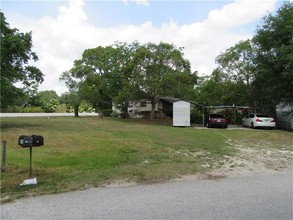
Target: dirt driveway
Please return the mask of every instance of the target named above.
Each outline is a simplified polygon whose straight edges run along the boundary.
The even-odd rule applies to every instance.
[[[217,168],[209,173],[201,175],[183,177],[183,179],[196,178],[219,178],[224,177],[247,176],[267,174],[276,174],[281,172],[279,171],[286,171],[293,172],[293,133],[292,135],[292,141],[289,145],[279,144],[276,148],[276,144],[269,141],[256,142],[242,141],[229,139],[229,137],[225,136],[227,145],[231,146],[237,151],[236,155],[232,156],[225,156],[222,160],[217,162],[218,164],[212,166]],[[247,128],[240,126],[229,125],[228,130],[252,130],[251,128]],[[197,129],[210,129],[215,132],[221,131],[223,129],[211,128],[207,128],[200,125],[195,125],[194,128]],[[206,164],[202,166],[208,166],[209,168],[210,164]],[[260,128],[258,131],[262,131]]]
[[[223,166],[213,172],[213,175],[220,175],[237,176],[244,175],[246,176],[260,174],[273,174],[278,173],[281,171],[293,171],[293,153],[292,148],[285,147],[281,149],[277,149],[272,147],[270,142],[262,143],[265,145],[255,144],[251,147],[247,147],[248,143],[243,143],[233,143],[236,148],[239,152],[233,157],[226,157],[222,162]]]

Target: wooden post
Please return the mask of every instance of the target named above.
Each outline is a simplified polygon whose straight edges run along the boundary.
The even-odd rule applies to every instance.
[[[31,179],[32,175],[32,147],[30,147],[30,169],[29,176]]]
[[[1,172],[5,172],[6,168],[6,143],[7,143],[6,141],[2,141],[2,153],[1,168]]]

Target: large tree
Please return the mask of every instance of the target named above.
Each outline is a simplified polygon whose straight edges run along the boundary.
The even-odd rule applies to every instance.
[[[117,104],[121,104],[130,100],[131,96],[124,87],[128,86],[131,82],[129,75],[130,62],[129,61],[132,57],[130,53],[131,48],[127,45],[123,43],[117,43],[113,45],[104,47],[100,46],[92,49],[87,49],[84,51],[80,60],[76,60],[73,67],[69,72],[71,76],[81,80],[80,89],[83,98],[92,103],[95,108],[101,110],[109,110],[111,107],[114,100]]]
[[[122,117],[127,117],[128,113],[127,111],[129,102],[144,99],[150,100],[152,104],[151,119],[154,119],[154,108],[156,104],[161,96],[174,96],[180,98],[192,98],[195,84],[197,79],[196,74],[191,74],[189,61],[183,58],[182,48],[177,49],[174,45],[164,43],[156,44],[150,43],[142,45],[137,42],[130,44],[117,42],[113,45],[105,47],[100,46],[96,48],[85,50],[80,60],[76,60],[72,69],[66,72],[67,76],[71,79],[75,78],[80,80],[79,91],[83,98],[91,102],[97,109],[107,109],[112,103],[119,107],[122,111]]]
[[[198,88],[196,89],[197,93],[196,97],[196,101],[201,104],[207,106],[233,105],[246,105],[246,100],[242,94],[244,90],[245,86],[244,84],[236,82],[226,78],[225,74],[221,71],[219,69],[215,69],[211,75],[212,76],[204,77],[200,78]]]
[[[135,59],[140,60],[138,61],[133,74],[137,76],[137,82],[139,85],[140,90],[144,93],[146,98],[151,101],[151,113],[150,118],[154,120],[154,112],[155,106],[158,101],[160,97],[174,94],[174,89],[180,93],[180,90],[186,86],[191,85],[192,87],[196,84],[194,80],[185,79],[192,76],[191,74],[190,62],[183,57],[183,48],[177,49],[174,45],[166,43],[161,42],[160,44],[149,43],[145,45],[140,46],[136,51]],[[179,81],[174,84],[174,78],[176,81],[176,77]]]
[[[129,102],[138,99],[140,92],[136,82],[133,77],[133,70],[136,65],[137,60],[134,56],[134,52],[140,44],[136,42],[129,44],[118,42],[110,46],[103,47],[101,46],[94,48],[85,50],[82,55],[81,59],[75,61],[72,69],[68,73],[72,77],[80,80],[81,82],[79,89],[83,99],[89,101],[97,109],[108,112],[113,104],[117,107],[119,107],[122,112],[122,117],[126,118],[128,115],[127,111]]]
[[[4,14],[0,12],[1,40],[0,52],[1,58],[1,108],[5,108],[9,105],[14,104],[14,101],[20,96],[24,95],[25,91],[35,86],[43,81],[43,75],[41,71],[34,66],[30,65],[30,61],[37,61],[38,57],[36,53],[32,51],[32,33],[21,33],[18,29],[14,28],[10,28],[9,24],[6,21]],[[23,85],[21,86],[16,86],[16,83]]]
[[[256,78],[253,84],[253,91],[257,101],[257,105],[260,110],[272,113],[274,113],[276,104],[282,99],[292,99],[293,95],[293,19],[293,2],[285,2],[283,6],[279,9],[275,15],[271,14],[263,18],[262,25],[258,27],[256,34],[253,40],[257,48],[257,55],[255,61],[257,65],[257,71]]]
[[[69,93],[63,94],[63,95],[65,98],[67,103],[65,104],[69,104],[73,106],[74,107],[74,111],[75,117],[78,117],[79,115],[79,107],[81,103],[82,99],[81,97],[80,86],[82,82],[78,79],[74,77],[74,74],[72,70],[63,72],[59,79],[66,82],[65,83],[69,90]]]
[[[221,72],[222,77],[228,82],[233,83],[238,85],[237,91],[233,90],[229,93],[240,98],[247,103],[244,104],[254,106],[254,96],[251,90],[251,85],[255,78],[256,70],[256,66],[254,62],[256,53],[256,49],[250,40],[245,41],[241,41],[234,45],[236,46],[231,47],[221,54],[216,58],[216,62],[218,66],[217,70]]]

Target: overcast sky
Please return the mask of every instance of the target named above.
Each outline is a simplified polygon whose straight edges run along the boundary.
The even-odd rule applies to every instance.
[[[251,38],[255,33],[256,27],[260,24],[261,18],[270,12],[275,12],[282,4],[284,0],[240,0],[228,1],[220,0],[216,1],[208,0],[204,1],[192,0],[187,1],[147,0],[115,0],[111,1],[103,0],[69,0],[65,1],[49,0],[22,1],[2,0],[1,8],[11,28],[17,28],[22,32],[32,32],[34,50],[39,57],[39,61],[34,63],[45,75],[43,84],[40,86],[40,90],[55,90],[59,95],[67,90],[63,82],[59,82],[60,75],[71,68],[74,60],[79,59],[85,49],[111,45],[116,41],[129,42],[138,41],[142,43],[152,42],[157,43],[161,41],[173,44],[178,47],[184,47],[184,56],[191,62],[193,71],[197,71],[202,75],[209,75],[215,67],[215,57],[239,41]]]

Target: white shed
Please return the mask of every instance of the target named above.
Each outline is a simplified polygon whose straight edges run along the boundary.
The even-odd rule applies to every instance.
[[[190,103],[188,102],[182,101],[178,101],[173,103],[173,126],[183,126],[185,127],[190,126]]]

